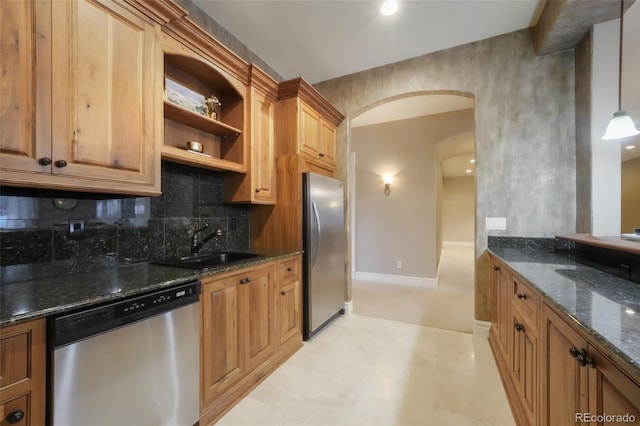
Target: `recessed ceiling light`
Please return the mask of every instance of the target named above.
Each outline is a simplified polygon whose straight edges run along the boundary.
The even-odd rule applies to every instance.
[[[473,163],[477,162],[476,161],[475,159],[472,159],[468,162]]]
[[[394,0],[386,0],[382,5],[380,9],[380,11],[383,15],[387,16],[392,15],[398,10],[398,5],[396,1]]]
[[[624,148],[628,150],[633,149],[637,147],[634,145],[629,145]]]
[[[472,173],[472,170],[471,169],[467,169],[466,172],[466,173],[470,174],[468,173]]]

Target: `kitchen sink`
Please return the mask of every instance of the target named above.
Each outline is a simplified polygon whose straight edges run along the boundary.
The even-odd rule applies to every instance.
[[[240,252],[221,252],[213,254],[190,256],[172,259],[158,260],[151,262],[156,264],[196,269],[205,269],[212,268],[231,263],[258,257],[259,255],[254,253]]]

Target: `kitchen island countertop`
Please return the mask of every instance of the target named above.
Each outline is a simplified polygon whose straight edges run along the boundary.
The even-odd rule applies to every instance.
[[[611,356],[640,379],[640,284],[612,275],[593,266],[588,266],[577,259],[574,252],[566,251],[553,252],[536,249],[490,248],[489,250],[541,293],[542,300],[565,314]]]
[[[300,250],[249,250],[260,255],[255,258],[230,263],[211,269],[201,270],[142,263],[110,268],[92,272],[59,275],[51,277],[0,284],[0,328],[20,322],[57,314],[68,311],[139,294],[183,283],[272,261],[299,254]]]

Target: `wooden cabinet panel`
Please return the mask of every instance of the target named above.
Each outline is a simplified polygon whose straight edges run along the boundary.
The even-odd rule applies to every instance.
[[[509,360],[510,335],[512,334],[513,322],[511,316],[511,297],[513,284],[511,280],[511,275],[508,269],[492,257],[491,270],[492,277],[491,282],[492,302],[494,305],[492,309],[491,332],[504,359]]]
[[[300,340],[302,331],[301,326],[301,297],[300,292],[301,284],[300,279],[280,286],[279,305],[279,341],[281,345],[285,343],[290,339],[298,337]]]
[[[535,328],[523,321],[521,314],[514,309],[512,312],[512,332],[509,340],[511,345],[509,352],[510,358],[509,362],[510,368],[510,375],[520,399],[521,407],[530,424],[536,424],[535,420],[537,412],[538,373],[537,368],[537,340]]]
[[[243,321],[240,323],[244,325],[245,355],[246,359],[245,364],[248,372],[272,356],[275,350],[275,286],[274,267],[271,265],[236,276],[240,286]]]
[[[576,413],[587,412],[588,405],[587,392],[587,369],[581,367],[569,351],[572,347],[579,351],[587,348],[587,342],[561,318],[547,306],[543,304],[540,335],[541,339],[541,374],[540,379],[541,425],[558,425],[583,424],[576,420]]]
[[[50,94],[51,84],[50,78],[51,56],[50,36],[51,26],[51,4],[46,2],[26,1],[0,1],[0,85],[0,154],[0,161],[3,170],[14,170],[32,172],[51,173],[51,163],[42,165],[38,163],[39,158],[51,158],[51,98]]]
[[[593,416],[606,415],[611,417],[600,424],[610,424],[633,423],[629,420],[632,415],[636,422],[640,421],[640,384],[636,383],[623,373],[608,359],[596,349],[592,345],[589,349],[589,356],[593,362],[592,366],[587,366],[589,387],[589,414]],[[620,420],[612,416],[623,416]]]
[[[45,408],[46,342],[46,320],[41,319],[10,326],[0,329],[0,415],[0,425],[10,424],[7,417],[13,414],[16,420],[22,416],[22,420],[14,424],[39,426],[45,424]]]
[[[254,179],[254,185],[255,199],[266,202],[275,202],[275,158],[274,154],[275,146],[275,134],[274,125],[275,103],[265,96],[255,92],[252,101],[253,106],[252,123],[252,139],[253,161],[251,173]]]
[[[301,272],[300,265],[301,263],[299,255],[290,259],[282,260],[278,262],[278,280],[281,285],[300,280]]]
[[[53,2],[53,21],[61,24],[54,26],[53,41],[54,62],[53,71],[53,140],[53,172],[60,175],[85,176],[117,182],[133,182],[153,185],[159,156],[156,127],[160,91],[161,73],[157,66],[160,53],[158,42],[159,28],[111,0]],[[66,161],[67,165],[63,167],[56,166],[57,161]]]
[[[321,143],[319,131],[320,131],[320,120],[318,114],[311,108],[301,101],[299,101],[298,107],[300,110],[300,134],[298,139],[299,143],[299,151],[307,154],[313,158],[318,158],[321,153]]]
[[[532,321],[533,324],[537,323],[538,303],[538,294],[529,286],[520,280],[519,278],[513,277],[513,291],[512,296],[513,302],[513,306],[520,310],[527,319]]]
[[[244,342],[241,336],[241,313],[238,286],[234,277],[223,280],[203,283],[202,306],[202,370],[203,400],[207,401],[219,394],[240,379],[244,371]]]
[[[321,153],[324,160],[334,165],[336,164],[336,128],[331,124],[321,119],[320,126],[320,136],[322,149]]]

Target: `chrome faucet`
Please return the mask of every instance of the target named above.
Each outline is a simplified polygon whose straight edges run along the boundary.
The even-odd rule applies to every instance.
[[[212,238],[216,236],[223,236],[223,230],[218,228],[213,231],[212,233],[201,239],[199,234],[203,231],[208,228],[208,224],[206,224],[200,229],[194,231],[191,237],[191,248],[190,250],[192,255],[196,255],[207,242]]]

